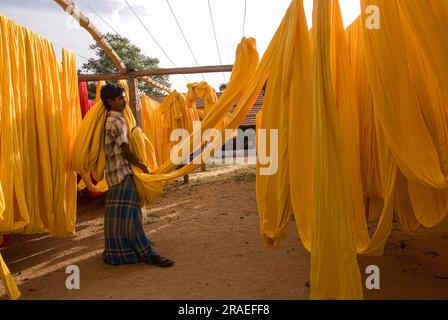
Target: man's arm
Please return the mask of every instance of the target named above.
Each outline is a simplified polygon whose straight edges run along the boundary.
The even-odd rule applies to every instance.
[[[139,160],[130,149],[130,148],[129,144],[125,143],[122,143],[121,146],[123,153],[124,158],[128,161],[133,165],[139,168],[145,173],[150,173],[149,169],[148,168],[145,163]]]

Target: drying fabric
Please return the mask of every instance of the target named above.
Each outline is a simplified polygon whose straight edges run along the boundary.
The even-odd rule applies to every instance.
[[[292,214],[294,214],[299,236],[306,249],[311,250],[311,299],[362,299],[361,280],[355,254],[381,255],[391,231],[394,214],[406,232],[417,233],[424,227],[436,226],[445,218],[448,208],[446,185],[447,151],[447,119],[446,74],[448,3],[435,0],[421,1],[391,0],[361,1],[363,15],[344,32],[338,1],[314,1],[314,29],[309,34],[305,21],[302,1],[293,1],[258,68],[262,68],[267,60],[265,77],[257,80],[267,81],[263,111],[257,117],[257,129],[278,130],[278,172],[273,176],[260,175],[261,164],[257,164],[257,199],[262,237],[268,246],[276,246],[287,234]],[[363,22],[367,20],[366,5],[377,4],[381,13],[381,30],[368,30]],[[367,225],[375,220],[377,224],[371,237]],[[269,151],[269,133],[266,144]]]
[[[98,81],[97,83],[95,99],[95,104],[101,101],[101,94],[100,96],[101,88],[107,83],[104,81]]]
[[[5,219],[3,217],[3,213],[5,209],[5,202],[3,194],[3,190],[1,186],[1,182],[0,184],[0,220],[1,220]]]
[[[73,150],[72,163],[77,172],[81,175],[88,188],[93,191],[100,191],[92,184],[90,173],[97,182],[103,180],[105,165],[104,131],[105,108],[99,101],[89,112],[83,121],[75,142]],[[254,39],[243,39],[237,49],[235,65],[227,90],[213,108],[213,111],[204,118],[201,130],[197,129],[182,144],[189,145],[192,152],[193,140],[200,138],[204,130],[217,126],[227,114],[236,101],[241,97],[248,83],[252,80],[258,63],[258,57]],[[135,183],[142,202],[150,201],[161,194],[163,182],[180,177],[196,169],[198,165],[191,163],[178,170],[172,171],[178,166],[169,160],[161,164],[154,174],[143,174],[140,169],[133,167],[135,175]],[[135,120],[130,110],[127,106],[122,114],[129,127],[130,147],[140,159],[147,159],[145,144],[149,141],[140,129],[134,129],[136,125]],[[229,124],[229,128],[236,129],[255,103],[257,94],[262,90],[260,85],[257,92],[253,92],[245,99],[241,98],[236,110],[232,116],[233,123]],[[165,112],[164,124],[173,122],[179,119],[183,109],[177,109],[170,100],[165,99],[166,105],[158,107]],[[209,147],[220,146],[227,141],[214,141]],[[174,92],[172,99],[178,101],[184,99]],[[127,90],[126,82],[119,83]]]
[[[17,287],[13,278],[10,272],[1,255],[0,253],[0,277],[3,285],[6,289],[7,292],[10,299],[15,300],[19,299],[21,296],[21,294]]]
[[[71,148],[81,122],[81,116],[78,93],[77,72],[74,54],[63,49],[62,62],[58,61],[52,44],[47,40],[6,18],[0,14],[0,62],[2,69],[0,80],[1,101],[0,106],[1,119],[0,138],[0,180],[2,184],[5,206],[0,224],[0,233],[16,233],[33,234],[48,233],[52,236],[66,236],[74,233],[76,212],[76,175],[70,164]]]
[[[160,104],[142,96],[143,130],[135,127],[135,121],[129,107],[123,113],[128,126],[131,148],[155,173],[148,176],[135,167],[135,184],[142,202],[150,201],[161,194],[164,182],[187,174],[199,166],[191,162],[180,169],[169,160],[167,138],[173,128],[185,128],[192,134],[179,147],[202,149],[201,136],[205,129],[236,129],[250,110],[267,80],[263,111],[257,115],[257,133],[266,134],[267,155],[272,153],[270,142],[278,136],[277,171],[270,175],[262,174],[271,164],[257,163],[256,193],[260,219],[260,233],[267,247],[275,247],[287,234],[293,214],[299,236],[305,248],[311,252],[311,299],[362,299],[362,285],[356,254],[381,255],[391,231],[394,216],[406,232],[417,233],[424,227],[435,227],[446,217],[448,210],[448,126],[447,122],[448,84],[448,2],[439,0],[361,0],[362,16],[344,31],[338,0],[314,1],[313,30],[308,31],[302,0],[293,0],[260,62],[253,39],[243,39],[237,49],[236,60],[229,85],[218,101],[207,84],[192,84],[186,98],[175,91]],[[65,194],[61,171],[51,171],[55,166],[63,164],[67,152],[56,146],[62,142],[62,134],[46,142],[43,138],[58,133],[60,123],[47,120],[55,113],[52,102],[59,94],[55,63],[40,83],[31,76],[42,73],[41,57],[53,57],[51,45],[20,31],[7,20],[2,19],[1,58],[5,66],[1,84],[1,179],[6,206],[0,229],[33,232],[55,228],[56,208],[61,208],[60,198],[48,194],[54,184],[59,186],[54,194]],[[97,103],[87,114],[76,137],[71,155],[73,168],[80,173],[89,189],[98,190],[91,180],[103,181],[105,165],[104,134],[105,108],[99,100],[100,83],[97,89]],[[379,30],[365,28],[367,4],[380,7],[381,17]],[[201,130],[189,127],[190,119],[198,119],[195,103],[196,96],[206,99]],[[31,205],[30,190],[38,184],[44,199]],[[35,102],[46,107],[46,117],[32,107],[28,118],[21,118]],[[29,59],[28,77],[12,62]],[[13,155],[22,152],[24,144],[32,151],[20,158]],[[368,222],[378,222],[372,236],[368,230]],[[212,141],[206,149],[220,146],[227,141]],[[43,176],[29,176],[30,168]],[[33,92],[33,103],[25,97]],[[30,84],[20,85],[24,77]],[[30,163],[40,163],[39,167],[31,167]],[[22,107],[5,108],[5,104]],[[37,155],[45,160],[37,162]]]
[[[204,81],[199,83],[191,83],[187,85],[188,91],[186,97],[187,101],[187,105],[189,109],[193,110],[193,114],[197,113],[199,119],[204,119],[207,115],[207,114],[211,113],[218,100],[217,95],[215,91],[207,82]],[[230,119],[231,114],[228,114],[216,128],[221,129],[226,127]],[[196,98],[202,99],[204,103],[204,108],[201,110],[197,110],[196,105]]]
[[[196,108],[196,98],[201,98],[204,102],[204,108],[200,114],[200,118],[203,119],[207,114],[211,112],[213,105],[215,105],[218,100],[215,90],[206,82],[204,81],[199,83],[191,83],[186,85],[188,89],[186,98],[188,106],[192,108]]]
[[[141,98],[141,109],[142,125],[142,129],[148,139],[147,146],[146,154],[149,158],[147,163],[152,172],[156,171],[159,163],[162,163],[163,156],[162,149],[162,125],[161,112],[159,109],[160,104],[149,97],[143,95]]]

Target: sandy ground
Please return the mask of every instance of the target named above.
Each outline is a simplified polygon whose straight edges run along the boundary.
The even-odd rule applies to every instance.
[[[278,249],[270,250],[265,248],[259,236],[259,225],[256,202],[254,169],[250,166],[211,167],[206,173],[195,173],[191,176],[189,185],[183,185],[178,181],[168,187],[162,197],[152,203],[146,212],[145,227],[158,252],[177,261],[171,269],[161,269],[143,264],[111,267],[102,262],[104,198],[92,199],[80,197],[79,201],[77,231],[75,236],[63,239],[52,239],[46,236],[15,236],[11,246],[1,252],[16,279],[24,299],[309,299],[309,285],[310,257],[300,243],[292,220],[289,237],[283,241]],[[396,226],[386,248],[385,256],[379,257],[359,257],[359,263],[363,278],[368,278],[364,271],[368,265],[377,265],[381,272],[381,290],[365,291],[365,299],[448,299],[448,220],[443,225],[416,236],[405,234]],[[66,266],[73,264],[80,268],[81,290],[66,290]],[[0,298],[7,299],[4,290],[0,285]]]

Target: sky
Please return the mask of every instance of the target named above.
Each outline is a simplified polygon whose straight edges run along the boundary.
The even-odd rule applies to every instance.
[[[123,0],[74,0],[75,4],[89,17],[94,25],[103,33],[117,31],[142,49],[143,54],[159,58],[161,68],[205,66],[221,64],[214,35],[210,10],[213,17],[222,64],[234,64],[236,46],[243,36],[255,38],[260,56],[264,53],[280,23],[289,5],[291,0],[230,0],[127,0],[152,35],[151,37]],[[82,28],[52,0],[0,0],[0,13],[52,41],[59,56],[62,46],[77,53],[77,64],[80,69],[86,58],[94,57],[93,52],[87,47],[94,42],[90,35]],[[230,73],[195,74],[170,76],[171,87],[181,92],[186,92],[186,83],[191,82],[206,81],[216,89],[223,83],[229,80]],[[350,24],[360,13],[360,0],[339,0],[345,25]],[[310,26],[313,0],[304,0],[304,6]],[[179,23],[191,49],[192,54],[175,20]]]

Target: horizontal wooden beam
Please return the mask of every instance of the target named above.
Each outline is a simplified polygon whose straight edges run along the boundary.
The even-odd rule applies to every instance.
[[[93,74],[78,74],[78,81],[81,82],[95,81],[106,80],[117,80],[133,78],[139,78],[147,76],[169,75],[186,74],[212,73],[223,72],[231,72],[233,68],[233,65],[220,65],[216,66],[190,67],[177,68],[165,69],[153,69],[137,71],[133,71],[125,73],[115,73]]]

